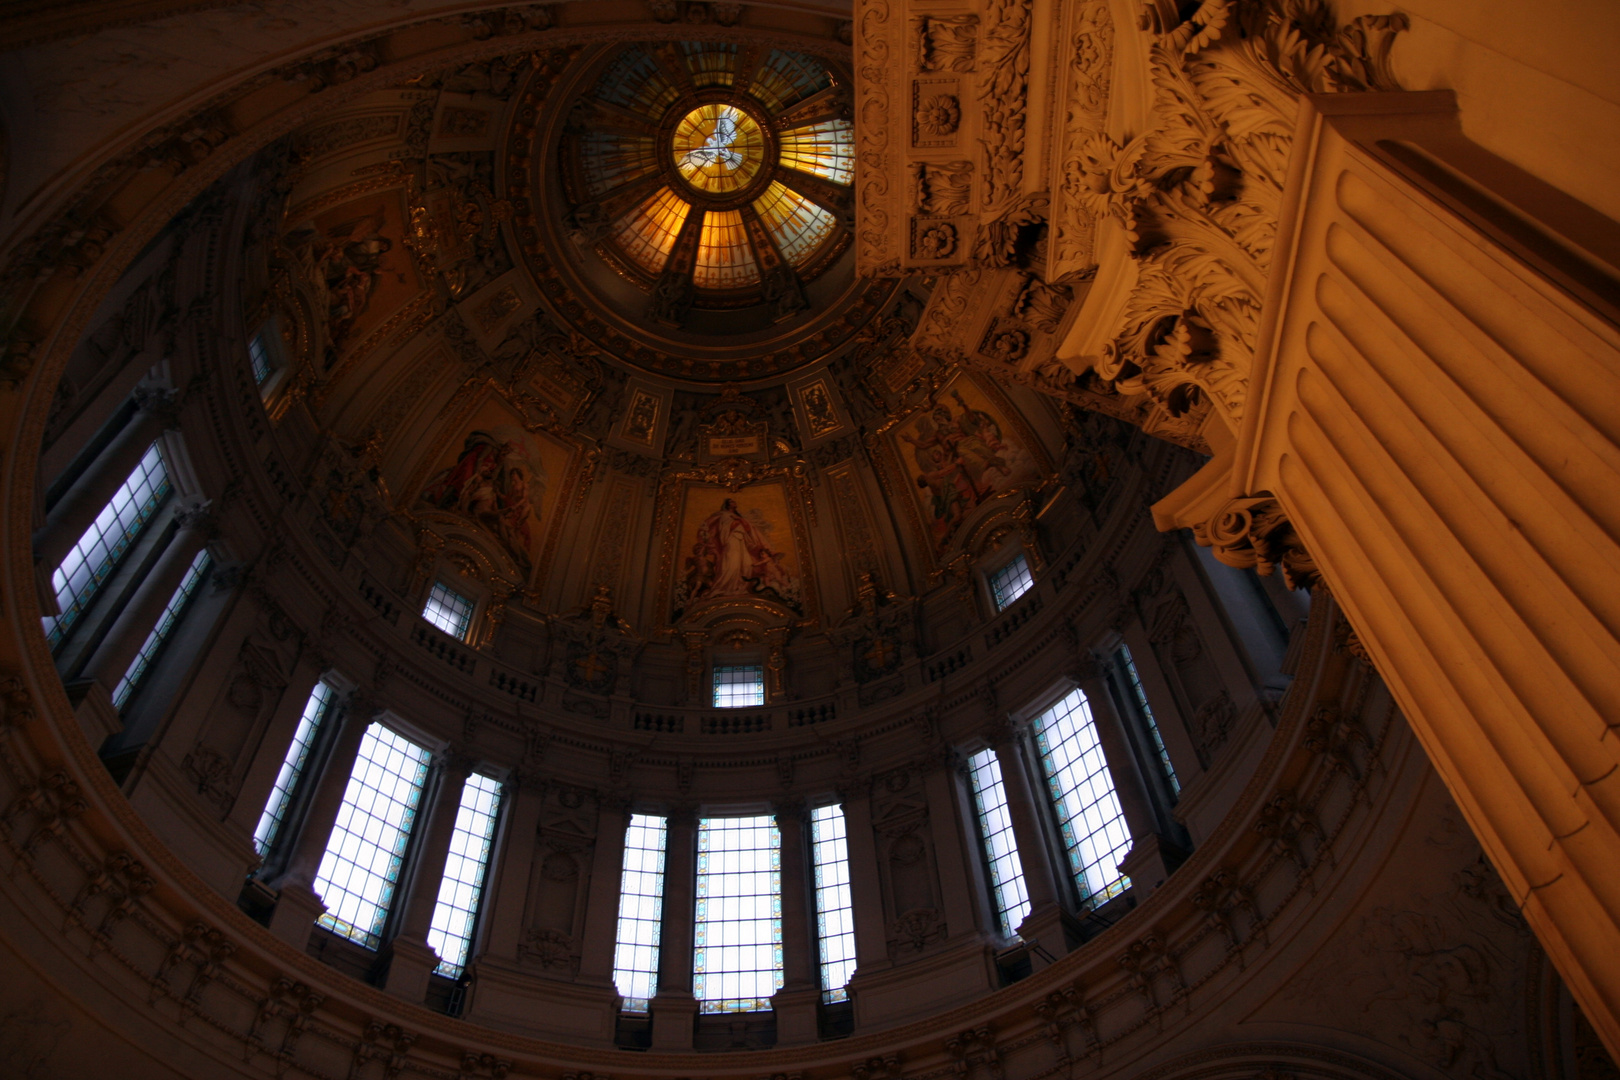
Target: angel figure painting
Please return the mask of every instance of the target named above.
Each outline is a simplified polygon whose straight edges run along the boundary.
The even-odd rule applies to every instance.
[[[521,568],[529,571],[539,547],[542,512],[550,475],[535,437],[517,426],[502,425],[476,428],[466,434],[453,462],[432,476],[422,492],[421,501],[432,508],[465,516],[479,523],[502,544]]]
[[[328,367],[340,352],[420,289],[412,263],[402,246],[403,214],[397,192],[387,192],[346,203],[289,232],[284,240],[306,266],[308,273],[324,294],[329,342]]]
[[[972,383],[960,378],[935,403],[897,429],[900,454],[923,507],[923,517],[937,556],[945,550],[960,524],[978,506],[996,494],[1040,479],[1036,460],[1012,433],[991,402]]]
[[[772,600],[802,613],[802,588],[792,541],[785,494],[780,485],[766,484],[733,495],[723,490],[696,488],[689,491],[680,535],[686,550],[674,591],[674,617],[709,601],[750,598]]]

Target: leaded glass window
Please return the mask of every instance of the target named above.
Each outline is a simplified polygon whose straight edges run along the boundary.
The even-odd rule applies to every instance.
[[[817,933],[819,947],[822,1000],[829,1003],[848,1000],[847,984],[854,970],[856,961],[845,817],[841,805],[817,807],[811,814],[811,841]]]
[[[679,287],[695,307],[730,309],[777,301],[793,286],[774,271],[784,260],[803,284],[830,268],[848,229],[833,208],[853,180],[853,124],[838,115],[848,100],[826,64],[803,54],[774,50],[762,55],[722,41],[681,41],[655,53],[641,46],[627,46],[608,63],[600,80],[580,99],[560,146],[560,175],[576,229],[627,279],[660,297]],[[691,247],[676,248],[684,232]]]
[[[491,777],[474,773],[463,784],[448,853],[427,939],[439,956],[438,974],[458,979],[464,970],[484,887],[502,792],[501,784]]]
[[[993,750],[987,748],[969,758],[969,774],[973,791],[984,854],[989,868],[995,909],[1004,935],[1012,937],[1030,910],[1027,889],[1014,834],[999,762]]]
[[[1034,583],[1026,558],[1021,552],[992,574],[990,580],[991,588],[997,611],[1003,611],[1032,588]]]
[[[367,948],[377,949],[389,913],[429,767],[431,752],[379,723],[372,723],[364,736],[313,888],[327,908],[318,924]]]
[[[256,385],[263,386],[272,373],[271,357],[265,335],[266,331],[261,330],[248,341],[248,352],[251,369]]]
[[[632,1012],[646,1012],[651,998],[656,994],[660,948],[665,856],[667,837],[666,819],[660,816],[633,814],[626,832],[614,961],[614,981],[623,1001],[622,1009]]]
[[[1131,837],[1120,806],[1086,696],[1077,688],[1034,720],[1036,744],[1052,801],[1056,810],[1070,867],[1085,907],[1095,906],[1123,892],[1131,883],[1117,866],[1131,848]]]
[[[424,619],[450,636],[465,640],[469,631],[473,609],[472,601],[452,590],[442,582],[435,582],[423,609]]]
[[[772,816],[700,819],[698,834],[693,992],[704,1013],[765,1011],[771,1007],[771,996],[783,985],[782,937],[780,891],[780,836]]]
[[[121,711],[138,687],[168,640],[194,595],[199,584],[208,571],[211,558],[205,548],[195,556],[180,584],[167,603],[155,626],[148,635],[125,673],[116,685],[111,696],[113,705]]]
[[[854,159],[854,130],[851,121],[837,119],[782,132],[780,138],[780,159],[783,166],[813,175],[840,185],[848,185],[853,181]]]
[[[307,701],[253,837],[254,846],[261,858],[267,856],[275,844],[286,815],[299,784],[319,730],[332,709],[336,691],[323,680],[317,682]]]
[[[765,700],[764,669],[762,665],[735,665],[731,666],[716,666],[713,670],[713,706],[721,708],[731,708],[761,706]]]
[[[1131,694],[1152,742],[1162,770],[1173,795],[1179,796],[1180,785],[1171,760],[1128,647],[1122,643],[1118,651],[1120,667],[1130,688]]]
[[[758,282],[760,275],[759,268],[747,239],[741,213],[735,210],[709,211],[703,221],[693,279],[696,286],[717,289],[740,287]]]
[[[53,585],[61,615],[44,617],[44,628],[52,647],[58,646],[85,612],[172,491],[160,447],[154,442],[145,455],[53,573]]]

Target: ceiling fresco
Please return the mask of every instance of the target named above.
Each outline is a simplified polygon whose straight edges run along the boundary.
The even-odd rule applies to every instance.
[[[1079,447],[1074,409],[975,373],[947,351],[917,347],[942,296],[931,277],[857,277],[849,247],[853,141],[845,44],[700,35],[688,41],[573,45],[459,65],[354,99],[266,151],[280,173],[278,222],[251,240],[266,262],[262,315],[279,330],[289,374],[267,404],[276,424],[313,424],[325,442],[318,486],[335,561],[368,544],[402,552],[411,570],[380,584],[405,594],[447,565],[506,609],[552,618],[608,602],[624,632],[673,643],[692,633],[738,646],[833,630],[883,596],[894,612],[1002,544],[1038,545],[1036,517],[1066,483],[1099,505],[1107,470],[1087,455],[1126,436],[1093,430]],[[861,671],[888,671],[904,634],[892,630]]]

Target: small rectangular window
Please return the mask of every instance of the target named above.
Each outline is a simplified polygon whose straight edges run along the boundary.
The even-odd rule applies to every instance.
[[[822,993],[822,1000],[829,1003],[848,1000],[847,984],[856,964],[845,816],[840,805],[818,807],[811,815],[812,857]]]
[[[1033,587],[1034,583],[1025,555],[1020,553],[992,574],[990,580],[991,588],[997,611],[1003,611]]]
[[[205,548],[195,556],[181,583],[169,600],[156,624],[143,643],[134,659],[113,690],[111,703],[121,710],[138,687],[175,628],[209,568],[210,556]]]
[[[268,855],[275,843],[321,725],[331,710],[335,692],[327,682],[319,681],[307,701],[269,798],[254,833],[253,843],[261,858]]]
[[[718,666],[713,669],[713,706],[720,708],[731,708],[761,706],[765,703],[764,680],[764,669],[762,665],[746,665],[742,666]]]
[[[693,991],[703,1013],[753,1012],[771,1009],[771,996],[783,986],[783,968],[780,890],[780,835],[770,816],[700,819],[698,835]]]
[[[614,981],[623,1001],[623,1010],[631,1012],[646,1012],[656,991],[660,950],[666,835],[666,821],[662,816],[631,815],[625,842],[614,963]]]
[[[378,949],[415,819],[431,756],[429,751],[380,724],[372,723],[364,736],[313,888],[328,909],[317,923],[365,947]]]
[[[272,374],[271,358],[266,337],[267,330],[262,330],[249,340],[248,351],[252,373],[256,384],[262,387]]]
[[[501,796],[501,783],[488,776],[473,773],[464,783],[440,887],[427,938],[428,943],[440,955],[436,973],[458,979],[464,971],[484,886]]]
[[[1037,748],[1060,825],[1072,872],[1081,895],[1083,907],[1092,907],[1122,893],[1131,883],[1118,869],[1118,863],[1130,852],[1131,840],[1086,697],[1077,688],[1034,721]]]
[[[1135,665],[1127,646],[1121,643],[1118,653],[1120,664],[1130,688],[1132,695],[1154,747],[1162,769],[1173,795],[1179,796],[1180,784],[1158,726],[1149,704]]]
[[[1030,906],[998,759],[993,750],[987,748],[969,758],[969,769],[984,853],[989,866],[995,906],[1003,934],[1011,938],[1028,913]]]
[[[44,629],[53,648],[62,642],[122,561],[170,493],[171,487],[160,447],[154,441],[142,459],[53,573],[53,585],[61,615],[44,617]]]
[[[442,582],[435,582],[423,609],[423,618],[445,633],[460,640],[466,640],[473,612],[473,604],[471,600],[453,591]]]

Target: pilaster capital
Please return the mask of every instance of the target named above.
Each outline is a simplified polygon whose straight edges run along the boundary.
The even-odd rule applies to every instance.
[[[669,827],[694,828],[697,820],[697,805],[692,802],[675,802],[669,806],[666,816],[666,822]]]
[[[779,827],[785,830],[787,827],[800,825],[807,819],[808,811],[806,800],[802,797],[794,795],[782,798],[777,800],[774,807],[774,817]]]
[[[1106,664],[1094,655],[1083,654],[1070,662],[1066,671],[1074,681],[1083,687],[1089,683],[1094,684],[1103,680],[1108,669]]]
[[[467,748],[456,744],[451,744],[437,755],[438,763],[446,777],[464,781],[472,773],[476,760],[469,752]]]
[[[197,503],[178,508],[173,517],[180,531],[191,531],[199,533],[206,538],[212,538],[218,534],[218,519],[210,503]]]
[[[160,421],[166,431],[178,426],[180,401],[172,389],[150,385],[137,386],[131,395],[138,411],[154,416]]]
[[[1254,495],[1230,500],[1208,520],[1192,525],[1195,540],[1201,545],[1210,547],[1215,557],[1224,564],[1241,569],[1254,568],[1259,575],[1268,576],[1281,566],[1285,582],[1290,589],[1312,588],[1322,580],[1317,566],[1275,497],[1268,492],[1259,492]]]

